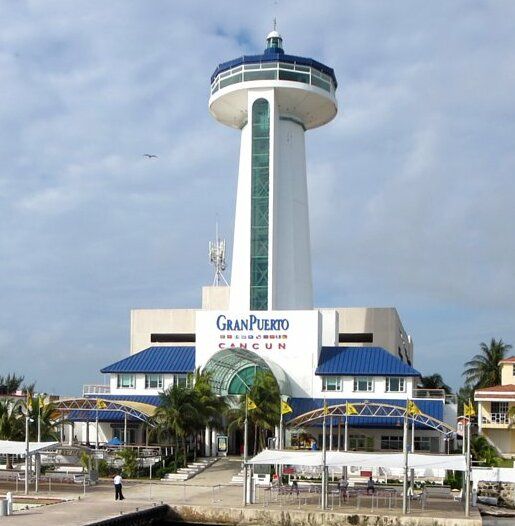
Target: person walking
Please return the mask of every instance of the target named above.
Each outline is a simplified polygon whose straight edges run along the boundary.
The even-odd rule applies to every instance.
[[[115,489],[115,500],[124,500],[124,497],[122,491],[122,478],[120,474],[116,474],[114,477],[113,481]]]

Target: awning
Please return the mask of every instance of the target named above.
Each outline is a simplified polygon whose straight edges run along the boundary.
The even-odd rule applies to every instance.
[[[382,453],[327,451],[326,456],[326,467],[335,468],[346,466],[396,468],[402,468],[404,464],[404,458],[403,453]],[[322,451],[295,451],[273,450],[265,450],[249,460],[249,464],[259,465],[268,464],[274,465],[278,464],[300,466],[322,466],[323,456]],[[408,455],[408,468],[427,468],[466,471],[465,455],[440,455],[415,453]]]
[[[18,455],[25,456],[26,452],[26,441],[18,441],[0,440],[0,454],[5,455]],[[29,455],[33,455],[34,453],[53,448],[59,445],[59,442],[29,442]]]

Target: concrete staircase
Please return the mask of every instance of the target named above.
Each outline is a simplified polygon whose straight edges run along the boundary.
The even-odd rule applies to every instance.
[[[188,480],[192,478],[203,471],[208,467],[215,463],[219,459],[215,457],[216,458],[199,458],[197,461],[187,465],[187,467],[183,468],[179,468],[176,473],[166,474],[162,481],[167,482],[171,482],[184,481]]]

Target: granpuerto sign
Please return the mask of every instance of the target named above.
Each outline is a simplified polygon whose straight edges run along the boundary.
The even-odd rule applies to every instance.
[[[287,331],[290,325],[289,320],[285,318],[277,318],[273,319],[267,318],[260,318],[257,316],[252,314],[245,318],[229,318],[225,315],[222,314],[217,317],[216,324],[219,331],[237,332],[242,331]]]

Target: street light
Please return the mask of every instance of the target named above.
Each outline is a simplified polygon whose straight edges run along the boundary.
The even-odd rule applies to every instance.
[[[25,418],[25,442],[26,440],[25,449],[25,477],[24,494],[27,495],[28,493],[28,486],[29,464],[29,450],[30,446],[29,439],[29,422],[33,422],[34,420],[30,418],[28,411],[28,406],[27,408]]]

